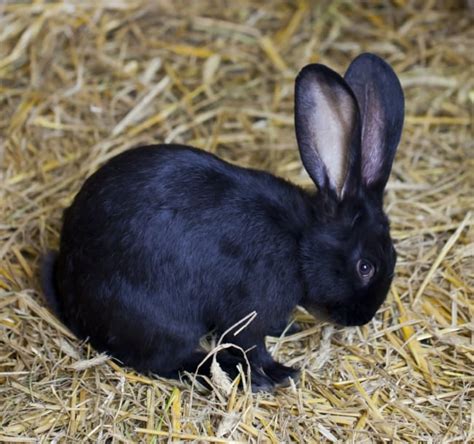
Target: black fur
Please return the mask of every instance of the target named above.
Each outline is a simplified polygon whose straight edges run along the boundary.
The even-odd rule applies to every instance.
[[[40,272],[40,282],[48,305],[51,310],[56,316],[60,317],[59,298],[56,289],[56,283],[54,277],[56,274],[56,266],[58,253],[54,251],[49,251],[41,257]]]
[[[112,159],[87,180],[70,207],[65,211],[59,254],[55,263],[48,262],[43,283],[48,303],[77,336],[90,339],[92,345],[142,372],[151,372],[168,377],[177,377],[181,371],[194,371],[206,354],[199,347],[200,338],[214,328],[219,335],[252,311],[256,311],[257,317],[238,335],[228,334],[226,339],[247,350],[254,389],[268,389],[296,375],[296,370],[275,362],[265,348],[264,337],[283,330],[294,307],[299,304],[342,325],[360,325],[369,321],[385,298],[393,275],[395,254],[379,195],[359,185],[345,198],[339,198],[327,188],[321,187],[319,193],[307,192],[283,180],[264,172],[233,166],[206,152],[179,145],[159,145],[129,150]],[[246,363],[240,353],[228,349],[217,354],[221,367],[233,377],[237,375],[237,365]],[[356,263],[363,256],[376,266],[375,278],[365,284],[357,274]],[[360,164],[352,162],[350,174],[360,177]],[[347,149],[358,150],[361,142],[353,139]],[[200,373],[210,372],[206,363]],[[334,73],[338,82],[345,81]]]

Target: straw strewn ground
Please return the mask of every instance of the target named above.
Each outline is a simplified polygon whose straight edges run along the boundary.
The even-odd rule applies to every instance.
[[[0,156],[1,160],[0,213],[0,442],[151,442],[176,439],[209,442],[468,442],[474,440],[473,395],[473,215],[473,141],[472,126],[474,31],[472,14],[464,2],[395,0],[383,2],[238,1],[84,1],[78,2],[8,2],[0,6]],[[376,318],[364,328],[341,329],[319,324],[301,312],[296,315],[306,328],[298,334],[269,343],[278,360],[303,368],[300,383],[272,394],[225,391],[223,383],[211,394],[191,392],[190,387],[161,379],[151,379],[120,368],[75,339],[44,307],[38,286],[37,267],[41,251],[57,245],[61,214],[88,175],[111,156],[134,145],[166,140],[193,144],[242,165],[263,168],[309,187],[297,153],[293,127],[293,81],[297,70],[310,61],[322,61],[341,71],[361,51],[374,51],[387,59],[399,73],[406,92],[407,112],[405,132],[394,166],[386,201],[399,254],[397,273],[389,298]]]

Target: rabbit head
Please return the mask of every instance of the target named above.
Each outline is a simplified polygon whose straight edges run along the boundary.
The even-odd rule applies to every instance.
[[[386,297],[394,274],[396,254],[389,232],[389,222],[383,210],[383,195],[402,130],[404,115],[404,95],[397,76],[388,64],[374,54],[363,54],[354,59],[343,78],[324,65],[312,64],[303,68],[296,79],[295,98],[295,118],[296,134],[303,165],[319,189],[315,199],[315,223],[304,233],[301,245],[301,260],[306,292],[302,305],[310,311],[342,325],[363,325],[371,319]]]

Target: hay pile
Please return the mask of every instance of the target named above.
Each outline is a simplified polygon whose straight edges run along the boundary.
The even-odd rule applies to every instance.
[[[156,442],[160,441],[241,442],[467,442],[474,439],[473,396],[473,215],[473,141],[472,126],[474,31],[471,12],[463,1],[259,1],[112,0],[9,2],[0,6],[0,139],[2,170],[0,193],[0,442]],[[38,286],[37,267],[41,251],[57,245],[61,214],[88,175],[112,156],[134,145],[162,141],[182,142],[202,147],[238,164],[262,168],[310,187],[297,153],[293,125],[293,81],[297,70],[310,61],[321,61],[342,72],[353,57],[363,51],[374,51],[391,62],[403,81],[408,109],[404,135],[394,166],[386,201],[399,254],[396,279],[386,304],[369,326],[353,329],[320,325],[300,312],[296,316],[306,329],[285,339],[271,339],[269,345],[277,360],[303,368],[300,383],[272,394],[217,390],[207,395],[169,380],[148,378],[123,369],[76,340],[44,307]]]

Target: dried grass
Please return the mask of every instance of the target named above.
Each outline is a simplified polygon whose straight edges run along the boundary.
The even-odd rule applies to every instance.
[[[0,442],[150,442],[164,441],[229,442],[470,442],[474,441],[473,389],[473,175],[473,136],[472,132],[474,31],[472,11],[461,1],[255,1],[94,0],[59,2],[7,2],[0,5],[0,158],[2,162],[0,196]],[[302,170],[295,143],[293,125],[293,82],[296,71],[310,61],[322,61],[341,71],[361,51],[374,51],[389,60],[400,75],[407,96],[406,127],[387,192],[387,205],[399,254],[396,278],[388,300],[374,321],[362,328],[344,329],[321,325],[303,313],[295,314],[306,329],[290,337],[270,340],[269,345],[279,360],[302,368],[301,382],[272,394],[254,394],[224,385],[210,394],[192,391],[190,386],[163,379],[151,379],[122,368],[80,343],[45,309],[38,286],[37,267],[40,253],[58,242],[61,214],[88,175],[112,156],[134,145],[167,140],[197,145],[236,163],[268,170],[306,186],[311,184]]]

